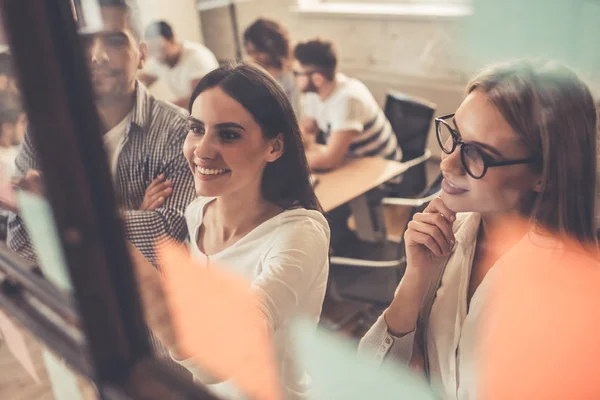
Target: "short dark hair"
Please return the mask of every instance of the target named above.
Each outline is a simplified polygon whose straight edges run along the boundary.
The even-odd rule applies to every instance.
[[[294,53],[295,59],[303,65],[309,65],[314,66],[329,80],[334,80],[337,66],[337,57],[334,45],[331,41],[319,39],[318,38],[307,41],[298,43],[295,48]]]
[[[271,63],[278,68],[283,68],[283,62],[289,58],[290,54],[290,49],[289,36],[288,32],[281,24],[276,21],[262,18],[259,18],[246,29],[243,36],[244,40],[251,43],[260,51],[268,54],[271,59]]]
[[[271,139],[282,133],[284,150],[282,155],[275,161],[267,164],[264,170],[261,183],[261,191],[265,199],[285,209],[299,207],[321,211],[321,207],[310,182],[310,174],[298,122],[290,102],[280,85],[265,71],[257,65],[243,62],[236,62],[221,66],[204,76],[191,95],[189,106],[190,114],[195,99],[204,91],[217,86],[239,103],[249,112],[260,127],[264,137]]]
[[[128,16],[128,20],[130,28],[136,40],[141,40],[142,38],[143,25],[142,24],[139,10],[139,6],[136,0],[98,0],[99,6],[102,7],[117,7],[122,9],[126,12]]]
[[[161,21],[156,21],[150,24],[146,29],[145,33],[145,37],[147,40],[156,38],[160,36],[169,41],[173,41],[174,35],[172,27],[164,20],[159,20]]]

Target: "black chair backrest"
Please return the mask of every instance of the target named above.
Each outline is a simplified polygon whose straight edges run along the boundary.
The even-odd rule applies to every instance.
[[[391,91],[387,94],[384,113],[390,122],[398,141],[398,143],[403,152],[403,157],[402,161],[408,161],[423,155],[427,144],[428,136],[435,111],[435,105],[409,96],[400,92]]]

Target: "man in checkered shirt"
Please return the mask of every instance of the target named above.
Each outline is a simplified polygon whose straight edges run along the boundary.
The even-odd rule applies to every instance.
[[[187,113],[176,106],[154,99],[136,79],[136,72],[144,66],[147,49],[141,38],[142,28],[138,22],[136,10],[129,5],[113,0],[100,0],[100,8],[104,25],[102,31],[82,35],[83,44],[89,58],[91,75],[99,113],[105,129],[104,142],[127,237],[150,261],[155,262],[153,248],[157,239],[168,236],[182,242],[187,237],[183,211],[195,196],[193,178],[182,152],[183,143],[187,132]],[[28,132],[16,161],[17,174],[24,186],[42,192],[38,161]],[[8,246],[26,258],[34,260],[36,256],[21,218],[14,213],[9,219]]]

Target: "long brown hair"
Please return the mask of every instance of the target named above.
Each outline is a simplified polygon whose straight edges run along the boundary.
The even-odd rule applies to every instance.
[[[267,164],[263,172],[261,187],[263,196],[267,200],[285,209],[301,207],[322,212],[322,208],[310,182],[310,173],[301,137],[300,129],[296,117],[289,100],[278,83],[263,69],[251,63],[233,62],[215,69],[203,77],[193,92],[189,104],[190,114],[195,100],[203,91],[216,87],[220,88],[244,107],[254,118],[260,127],[265,138],[271,139],[282,133],[284,144],[284,153],[275,161]]]
[[[477,90],[485,92],[504,118],[521,138],[533,156],[539,158],[540,162],[531,166],[541,174],[542,184],[541,191],[536,195],[531,208],[530,217],[533,222],[558,233],[565,234],[585,244],[596,243],[595,215],[597,112],[592,96],[588,88],[573,71],[556,63],[541,61],[518,61],[494,66],[479,73],[467,86],[467,94]]]

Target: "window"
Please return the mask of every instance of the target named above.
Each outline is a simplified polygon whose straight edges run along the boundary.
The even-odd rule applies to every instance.
[[[425,17],[429,16],[436,17],[461,17],[471,15],[471,0],[378,0],[374,1],[356,0],[298,0],[297,11],[307,13],[318,13],[348,15],[379,16],[384,17],[402,16]]]

